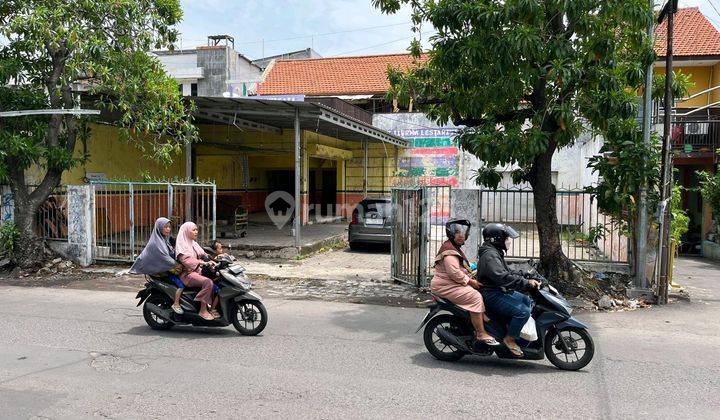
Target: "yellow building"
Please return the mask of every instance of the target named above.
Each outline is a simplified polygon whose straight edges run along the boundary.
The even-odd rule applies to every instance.
[[[683,194],[683,205],[690,218],[690,230],[684,239],[681,252],[698,253],[700,241],[705,239],[711,225],[711,211],[694,188],[698,186],[697,171],[715,171],[718,160],[717,150],[720,146],[720,31],[696,8],[678,9],[674,19],[673,50],[674,71],[689,75],[693,85],[687,98],[683,98],[676,102],[671,136],[677,180],[687,189]],[[657,28],[655,50],[659,60],[655,64],[655,74],[665,74],[665,60],[667,44],[667,32],[666,21]]]
[[[62,183],[66,185],[83,183],[93,179],[120,180],[141,180],[147,176],[157,179],[192,179],[215,182],[217,186],[217,220],[230,220],[236,208],[242,204],[251,212],[265,212],[265,200],[270,192],[284,191],[295,198],[296,168],[300,169],[299,186],[302,223],[309,223],[314,215],[346,217],[363,197],[370,195],[389,195],[391,180],[397,169],[399,150],[407,146],[406,141],[357,119],[349,117],[327,106],[303,101],[272,98],[194,98],[197,108],[196,121],[201,141],[189,147],[168,168],[146,157],[133,145],[122,141],[116,128],[108,124],[93,124],[91,137],[86,143],[78,145],[77,154],[88,153],[89,161],[64,174]],[[296,132],[301,150],[296,154]],[[299,127],[295,128],[296,116]]]

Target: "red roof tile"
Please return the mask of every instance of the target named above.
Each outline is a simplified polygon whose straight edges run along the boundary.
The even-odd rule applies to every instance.
[[[277,60],[272,67],[268,69],[265,81],[258,88],[258,94],[266,95],[281,94],[303,94],[312,96],[337,95],[380,94],[387,92],[390,86],[387,77],[388,66],[404,70],[413,65],[413,57],[408,54],[383,55],[306,59],[300,60]],[[426,60],[424,55],[420,60]]]
[[[720,56],[720,33],[700,11],[697,7],[679,9],[675,15],[674,21],[673,48],[673,56],[683,57],[700,56]],[[666,52],[667,40],[667,20],[657,27],[655,33],[655,52],[660,57],[664,57]]]

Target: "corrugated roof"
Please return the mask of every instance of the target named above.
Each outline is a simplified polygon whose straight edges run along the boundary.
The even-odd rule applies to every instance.
[[[682,57],[720,56],[720,33],[704,15],[700,11],[698,7],[678,9],[674,18],[673,51],[673,56]],[[665,56],[667,44],[667,19],[662,24],[657,27],[655,33],[655,51],[658,56],[663,57]]]
[[[277,60],[274,65],[269,68],[264,81],[258,88],[258,94],[264,95],[283,94],[303,94],[311,96],[337,95],[376,94],[386,93],[390,86],[387,76],[388,67],[405,70],[413,65],[414,59],[410,54],[391,54],[389,55],[380,55],[293,60]],[[426,60],[424,55],[420,60]]]

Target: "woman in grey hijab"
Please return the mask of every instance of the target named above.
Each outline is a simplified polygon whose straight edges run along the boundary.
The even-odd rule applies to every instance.
[[[156,220],[152,233],[145,247],[130,269],[130,274],[139,274],[154,275],[164,273],[174,268],[176,264],[174,249],[169,243],[169,239],[172,229],[171,221],[167,218],[161,217]]]
[[[156,221],[150,237],[145,247],[130,269],[130,274],[162,275],[167,273],[177,287],[172,308],[176,313],[181,314],[184,312],[180,305],[180,301],[184,286],[176,274],[171,272],[178,264],[175,258],[175,252],[173,247],[170,242],[170,236],[172,232],[172,225],[170,220],[161,216]]]

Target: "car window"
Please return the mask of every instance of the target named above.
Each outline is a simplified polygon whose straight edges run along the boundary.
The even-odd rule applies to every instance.
[[[392,208],[391,202],[384,200],[375,200],[371,201],[367,200],[361,203],[363,210],[364,214],[372,213],[376,213],[382,217],[390,217]]]

